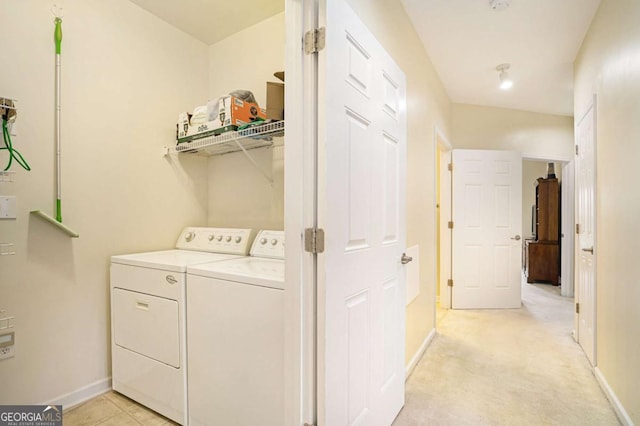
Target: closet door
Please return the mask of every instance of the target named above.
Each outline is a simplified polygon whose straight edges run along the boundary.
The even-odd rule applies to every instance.
[[[326,46],[318,54],[319,82],[318,187],[318,224],[326,233],[325,252],[318,255],[318,425],[390,425],[404,404],[405,268],[402,261],[406,237],[405,191],[406,183],[406,86],[404,74],[344,0],[325,0],[320,2],[320,27],[326,27]]]

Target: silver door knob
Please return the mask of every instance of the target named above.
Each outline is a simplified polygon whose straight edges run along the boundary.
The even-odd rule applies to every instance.
[[[519,241],[521,238],[521,236],[520,235],[515,235],[515,237],[511,237],[512,241],[513,240]]]
[[[413,260],[412,257],[406,255],[406,253],[403,253],[401,258],[401,262],[403,265],[408,263],[412,261]]]
[[[588,252],[592,254],[594,253],[594,248],[593,246],[589,248],[582,248],[581,250],[585,252]]]

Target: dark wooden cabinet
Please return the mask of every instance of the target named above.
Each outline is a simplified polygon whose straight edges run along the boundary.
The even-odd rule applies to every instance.
[[[557,179],[546,179],[538,178],[536,189],[536,241],[543,242],[559,242],[560,232],[559,222],[560,206],[560,194],[559,183]]]
[[[560,265],[560,191],[558,179],[547,179],[539,178],[537,182],[536,191],[535,227],[536,231],[535,240],[525,241],[525,271],[528,283],[539,281],[547,281],[555,285],[559,285]]]

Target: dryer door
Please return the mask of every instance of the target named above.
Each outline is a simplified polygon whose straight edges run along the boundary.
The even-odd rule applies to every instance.
[[[180,368],[180,359],[179,310],[177,301],[149,295],[132,291],[113,288],[113,327],[115,344],[124,348],[177,368]]]

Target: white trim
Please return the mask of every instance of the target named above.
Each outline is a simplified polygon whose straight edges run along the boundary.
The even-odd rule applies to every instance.
[[[594,373],[596,378],[601,388],[605,394],[607,398],[613,407],[616,414],[621,423],[625,426],[635,426],[632,420],[613,390],[609,385],[605,377],[599,368],[595,366]]]
[[[69,393],[59,396],[48,402],[39,405],[62,405],[64,410],[72,408],[80,404],[105,393],[112,389],[111,377],[107,377],[85,386]]]
[[[521,155],[523,160],[538,160],[542,161],[565,162],[569,162],[575,159],[571,156],[566,156],[560,155],[556,156],[552,155],[540,154],[527,153],[523,152]]]
[[[431,331],[426,337],[418,350],[414,355],[406,366],[405,371],[405,379],[408,379],[410,376],[425,352],[432,342],[436,334],[435,326]]]
[[[440,146],[443,151],[451,151],[453,148],[450,142],[443,132],[440,129],[437,125],[434,125],[434,141],[440,141]]]
[[[447,281],[451,278],[452,252],[442,253],[443,239],[448,239],[447,247],[452,247],[452,235],[449,231],[446,236],[442,231],[447,229],[442,226],[443,223],[447,223],[451,218],[452,211],[451,194],[452,189],[450,184],[446,194],[443,190],[442,174],[446,173],[447,164],[451,161],[452,144],[436,124],[434,126],[434,145],[433,149],[435,162],[439,163],[440,175],[436,176],[438,168],[434,163],[434,194],[440,193],[440,215],[438,213],[438,208],[435,207],[434,217],[436,218],[435,223],[435,236],[440,230],[440,245],[435,241],[434,253],[436,253],[435,263],[440,256],[440,264],[436,266],[440,269],[440,280],[438,283],[437,270],[434,270],[434,274],[433,279],[436,284],[434,291],[434,298],[436,304],[444,300],[444,304],[440,303],[440,307],[444,309],[451,309],[451,287],[447,286]],[[449,218],[443,218],[442,211],[442,198],[443,194],[449,196]],[[436,314],[437,310],[436,305],[434,305],[434,326],[437,322],[437,318]],[[444,271],[443,264],[449,266],[449,271]],[[436,296],[438,287],[440,291],[440,296]],[[446,255],[448,260],[443,260]],[[440,156],[438,154],[440,148]]]
[[[286,116],[292,122],[286,127],[285,142],[285,232],[287,243],[285,257],[286,282],[291,283],[285,292],[285,377],[284,394],[285,412],[284,425],[293,426],[315,422],[316,381],[315,364],[315,281],[314,256],[303,251],[303,228],[315,226],[315,122],[316,111],[315,86],[315,55],[302,55],[302,37],[306,30],[317,26],[317,2],[304,0],[285,0],[286,37],[285,48],[285,67],[288,89],[285,94]]]
[[[575,226],[575,165],[574,160],[566,163],[562,164],[560,173],[561,177],[561,227],[562,231],[561,246],[561,296],[574,298],[575,281],[574,271],[576,233],[574,232]]]

